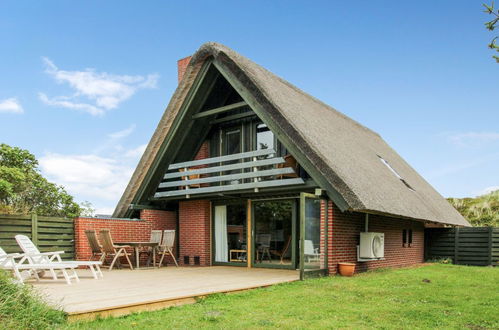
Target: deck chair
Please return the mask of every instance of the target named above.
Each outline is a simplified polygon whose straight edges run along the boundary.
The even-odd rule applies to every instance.
[[[164,259],[165,255],[170,255],[172,258],[177,268],[178,264],[175,257],[173,253],[173,249],[175,240],[175,230],[164,230],[162,239],[161,243],[157,248],[158,254],[162,256],[161,257],[159,262],[159,266],[160,268]]]
[[[157,247],[157,246],[153,247],[147,247],[143,250],[139,252],[142,253],[147,253],[149,256],[147,261],[148,267],[150,263],[151,258],[153,262],[153,266],[155,267],[156,258],[155,258]],[[161,230],[151,230],[150,242],[153,243],[157,243],[159,247],[161,243],[163,231]]]
[[[289,167],[293,169],[294,173],[281,174],[277,177],[280,179],[287,178],[297,178],[299,177],[298,172],[298,164],[295,158],[291,155],[286,155],[282,158],[284,158],[285,162],[281,164],[277,164],[277,168],[284,168]]]
[[[114,245],[111,234],[109,229],[105,229],[100,231],[99,235],[100,241],[102,244],[103,251],[106,257],[108,256],[113,257],[112,261],[109,267],[109,271],[113,268],[115,263],[118,262],[118,265],[121,265],[119,261],[119,257],[125,257],[129,265],[130,269],[134,269],[133,268],[132,264],[129,258],[130,253],[126,251],[126,248],[130,248],[130,246],[124,245]]]
[[[314,248],[314,246],[312,240],[304,240],[304,255],[310,263],[310,261],[319,261],[320,254],[319,252],[319,248]]]
[[[85,230],[85,234],[87,238],[89,245],[91,249],[92,255],[90,260],[94,259],[95,257],[99,257],[98,261],[103,262],[105,257],[105,255],[103,251],[102,252],[102,247],[99,243],[95,230]]]
[[[17,253],[7,254],[0,246],[0,268],[12,272],[15,278],[15,282],[21,283],[34,276],[39,282],[40,278],[37,272],[49,270],[52,274],[54,280],[57,280],[57,276],[56,271],[61,272],[67,284],[71,285],[71,279],[75,279],[76,282],[80,282],[78,276],[75,270],[76,265],[61,263],[43,263],[39,264],[29,263],[24,263],[30,259],[26,255]],[[18,262],[17,259],[21,259]]]
[[[195,174],[187,176],[182,176],[181,179],[184,180],[191,180],[200,179],[200,174]],[[199,184],[192,184],[187,186],[189,188],[200,188],[201,186],[201,184],[197,183]],[[180,170],[179,168],[179,172],[185,172],[187,170],[181,168]],[[186,189],[186,186],[181,186],[180,185],[180,189]],[[187,171],[191,170],[190,167]]]
[[[61,263],[74,265],[77,267],[81,266],[84,267],[88,267],[92,273],[92,276],[96,279],[103,276],[100,267],[103,263],[99,261],[63,261],[60,255],[64,253],[64,251],[60,251],[50,252],[41,253],[34,243],[25,235],[16,235],[15,238],[18,244],[26,255],[30,263],[36,264],[57,263]]]
[[[263,258],[267,257],[270,263],[272,261],[271,257],[270,252],[271,234],[261,234],[256,236],[256,246],[257,258],[256,258],[259,262],[263,262]]]
[[[288,236],[288,238],[282,250],[271,250],[270,252],[273,254],[277,255],[280,259],[280,264],[284,264],[284,259],[288,252],[291,244],[292,238],[291,236]]]

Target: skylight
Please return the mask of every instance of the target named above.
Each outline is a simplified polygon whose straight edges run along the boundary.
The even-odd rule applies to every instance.
[[[405,186],[409,189],[413,191],[415,191],[399,174],[385,159],[378,155],[377,155],[382,163],[399,179],[400,179]]]

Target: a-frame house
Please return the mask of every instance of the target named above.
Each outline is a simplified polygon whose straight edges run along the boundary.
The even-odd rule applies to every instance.
[[[407,265],[423,261],[425,225],[469,226],[466,220],[386,143],[379,135],[342,114],[225,46],[207,42],[191,57],[179,61],[179,85],[170,102],[114,213],[114,217],[138,217],[141,210],[152,209],[175,213],[177,217],[178,254],[183,264],[300,268],[303,274],[334,273],[339,261],[357,262],[360,270],[374,267]]]

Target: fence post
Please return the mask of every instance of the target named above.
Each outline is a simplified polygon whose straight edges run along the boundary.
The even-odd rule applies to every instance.
[[[31,220],[32,240],[35,245],[38,245],[38,223],[37,214],[33,213],[31,216]]]
[[[458,264],[458,255],[459,237],[459,227],[455,227],[454,230],[455,237],[454,238],[454,264]]]
[[[489,239],[488,244],[489,260],[488,264],[489,266],[492,265],[493,261],[493,231],[494,227],[489,227],[488,229],[489,233],[488,238]]]

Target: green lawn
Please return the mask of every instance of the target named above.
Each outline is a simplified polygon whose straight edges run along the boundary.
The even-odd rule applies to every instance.
[[[499,268],[472,267],[437,264],[417,268],[393,269],[371,272],[347,278],[337,276],[291,283],[235,294],[220,294],[211,296],[193,305],[187,305],[154,312],[147,312],[114,319],[104,319],[85,323],[69,324],[67,328],[88,329],[132,329],[197,328],[254,328],[271,327],[294,328],[372,328],[468,328],[472,329],[499,328]]]

